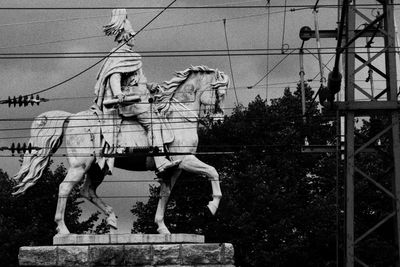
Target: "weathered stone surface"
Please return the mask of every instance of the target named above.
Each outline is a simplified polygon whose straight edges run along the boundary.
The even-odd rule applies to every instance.
[[[222,249],[222,246],[218,244],[182,244],[182,264],[192,264],[196,265],[201,264],[217,264],[222,263],[221,253]]]
[[[115,245],[97,245],[95,246],[89,246],[89,255],[91,263],[91,266],[124,266],[124,250],[123,246]]]
[[[80,266],[84,267],[105,266],[125,266],[129,267],[136,266],[173,266],[177,267],[190,266],[233,266],[234,262],[233,257],[233,246],[229,244],[133,244],[125,244],[121,245],[89,245],[38,247],[22,247],[20,250],[19,261],[21,266],[62,266],[75,267]]]
[[[152,261],[152,246],[150,245],[125,245],[124,248],[124,261],[127,267],[128,266],[134,266],[151,265]]]
[[[181,245],[153,245],[153,264],[158,265],[170,265],[179,264],[181,263],[180,256],[180,249]]]
[[[84,245],[107,244],[158,244],[181,243],[204,243],[204,236],[200,235],[190,234],[170,234],[166,235],[158,234],[118,234],[96,235],[84,235],[71,234],[67,235],[56,235],[53,239],[53,245]]]
[[[76,266],[89,266],[89,257],[88,246],[58,246],[58,266],[69,266],[67,267]]]
[[[66,235],[55,235],[53,238],[53,245],[71,245],[88,244],[86,245],[95,244],[110,244],[110,235],[99,235],[79,234],[70,234]]]
[[[58,249],[54,246],[39,246],[37,247],[21,247],[19,251],[19,262],[20,266],[56,266],[57,262],[57,253],[56,249]]]
[[[228,264],[234,264],[234,248],[232,244],[228,243],[224,243],[223,246],[223,263]]]

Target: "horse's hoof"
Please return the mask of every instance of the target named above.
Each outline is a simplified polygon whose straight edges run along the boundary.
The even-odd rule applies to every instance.
[[[59,235],[66,235],[70,234],[69,230],[65,228],[63,228],[57,227],[56,230],[56,236]]]
[[[117,219],[115,215],[113,215],[109,216],[106,220],[108,226],[109,225],[111,229],[115,229],[119,228],[117,226]]]
[[[211,200],[208,205],[207,204],[208,209],[213,216],[215,215],[218,208]]]
[[[171,234],[169,230],[168,231],[167,227],[160,227],[162,228],[158,228],[157,231],[159,234],[165,234],[163,235],[167,234]]]

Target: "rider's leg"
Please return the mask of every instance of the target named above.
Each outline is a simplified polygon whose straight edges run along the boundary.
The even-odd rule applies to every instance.
[[[154,147],[159,149],[159,151],[163,151],[163,140],[161,130],[162,125],[162,121],[155,112],[147,111],[149,112],[144,112],[136,116],[139,122],[146,130],[149,144]],[[177,165],[180,162],[172,162],[168,160],[165,156],[155,156],[154,159],[157,170],[160,172],[164,171],[164,170]]]

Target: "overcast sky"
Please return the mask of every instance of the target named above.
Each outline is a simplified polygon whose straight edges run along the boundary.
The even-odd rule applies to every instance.
[[[268,18],[266,8],[256,9],[213,9],[167,10],[136,37],[136,51],[192,50],[226,49],[226,44],[222,19],[226,18],[228,42],[231,49],[267,48],[267,39],[271,48],[280,49],[283,41],[290,49],[297,48],[302,44],[298,35],[301,27],[307,25],[314,29],[314,18],[311,9],[292,11],[287,8],[285,28],[283,24],[284,17],[283,8],[271,8],[269,37],[267,33]],[[101,27],[109,21],[111,10],[0,10],[0,53],[73,52],[108,52],[114,45],[113,38],[104,36]],[[0,59],[0,78],[1,90],[0,99],[5,99],[9,96],[31,93],[55,84],[68,78],[96,62],[98,58],[52,59]],[[97,66],[82,75],[67,83],[41,95],[48,99],[65,98],[44,103],[39,106],[22,108],[9,108],[5,105],[0,105],[1,119],[32,118],[45,111],[59,109],[75,113],[88,108],[92,102],[96,74],[99,67]],[[266,98],[265,79],[259,85],[264,85],[250,90],[245,87],[252,85],[265,75],[268,61],[271,69],[286,55],[259,56],[248,56],[232,57],[232,66],[239,102],[245,105],[258,94]],[[183,70],[192,65],[204,65],[221,70],[231,76],[228,58],[219,56],[205,57],[143,57],[143,67],[149,81],[160,82],[170,79],[175,71]],[[121,1],[89,0],[85,1],[35,0],[0,0],[0,7],[69,7],[166,6],[171,0],[131,0]],[[281,96],[285,85],[294,88],[299,78],[299,55],[290,55],[269,74],[268,99]],[[29,131],[16,129],[30,126],[29,122],[8,122],[0,121],[0,146],[9,146],[13,142],[27,142]],[[147,193],[148,183],[106,183],[99,190],[99,195],[142,195]],[[122,228],[120,232],[129,232],[132,223],[129,210],[135,200],[119,199],[106,199],[117,211]],[[251,5],[265,5],[266,1],[224,0],[186,0],[179,0],[173,5],[182,6],[226,4]],[[160,10],[128,10],[128,17],[136,31],[153,18]],[[337,8],[321,8],[318,13],[320,29],[335,29],[337,18]],[[105,181],[118,180],[152,179],[153,175],[115,170],[113,177],[107,177]],[[306,55],[304,60],[306,79],[313,79],[318,73],[318,62],[312,55]],[[12,175],[17,172],[19,165],[17,158],[2,157],[0,167]],[[316,0],[287,0],[287,5],[313,5]],[[228,113],[235,104],[234,92],[230,91],[225,105]],[[335,47],[335,40],[323,39],[321,47]],[[320,5],[337,4],[337,0],[320,0]],[[316,48],[315,39],[305,43],[305,48]],[[285,1],[271,0],[271,5],[283,5]],[[330,59],[332,55],[323,55],[324,64]],[[314,89],[319,87],[318,78],[312,84]],[[372,10],[364,10],[365,15],[370,16]],[[362,3],[377,3],[374,1],[366,0]],[[9,152],[5,151],[0,155],[9,156]],[[361,73],[361,78],[366,77],[367,73]],[[327,66],[332,67],[332,62]]]

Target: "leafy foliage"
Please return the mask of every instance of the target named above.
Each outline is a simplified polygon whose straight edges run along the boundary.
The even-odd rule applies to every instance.
[[[31,245],[48,245],[52,244],[52,239],[55,234],[56,226],[54,222],[54,216],[56,208],[58,193],[58,186],[64,178],[66,174],[66,170],[64,166],[60,165],[53,172],[47,167],[38,183],[22,196],[16,197],[11,197],[12,188],[14,185],[13,181],[9,179],[8,174],[0,170],[0,258],[1,266],[18,266],[17,256],[19,247]],[[78,221],[82,211],[78,204],[82,203],[77,199],[79,194],[76,188],[68,199],[66,211],[66,223],[72,233],[84,233],[90,230],[94,225],[98,218],[98,213],[92,214],[86,221]]]

